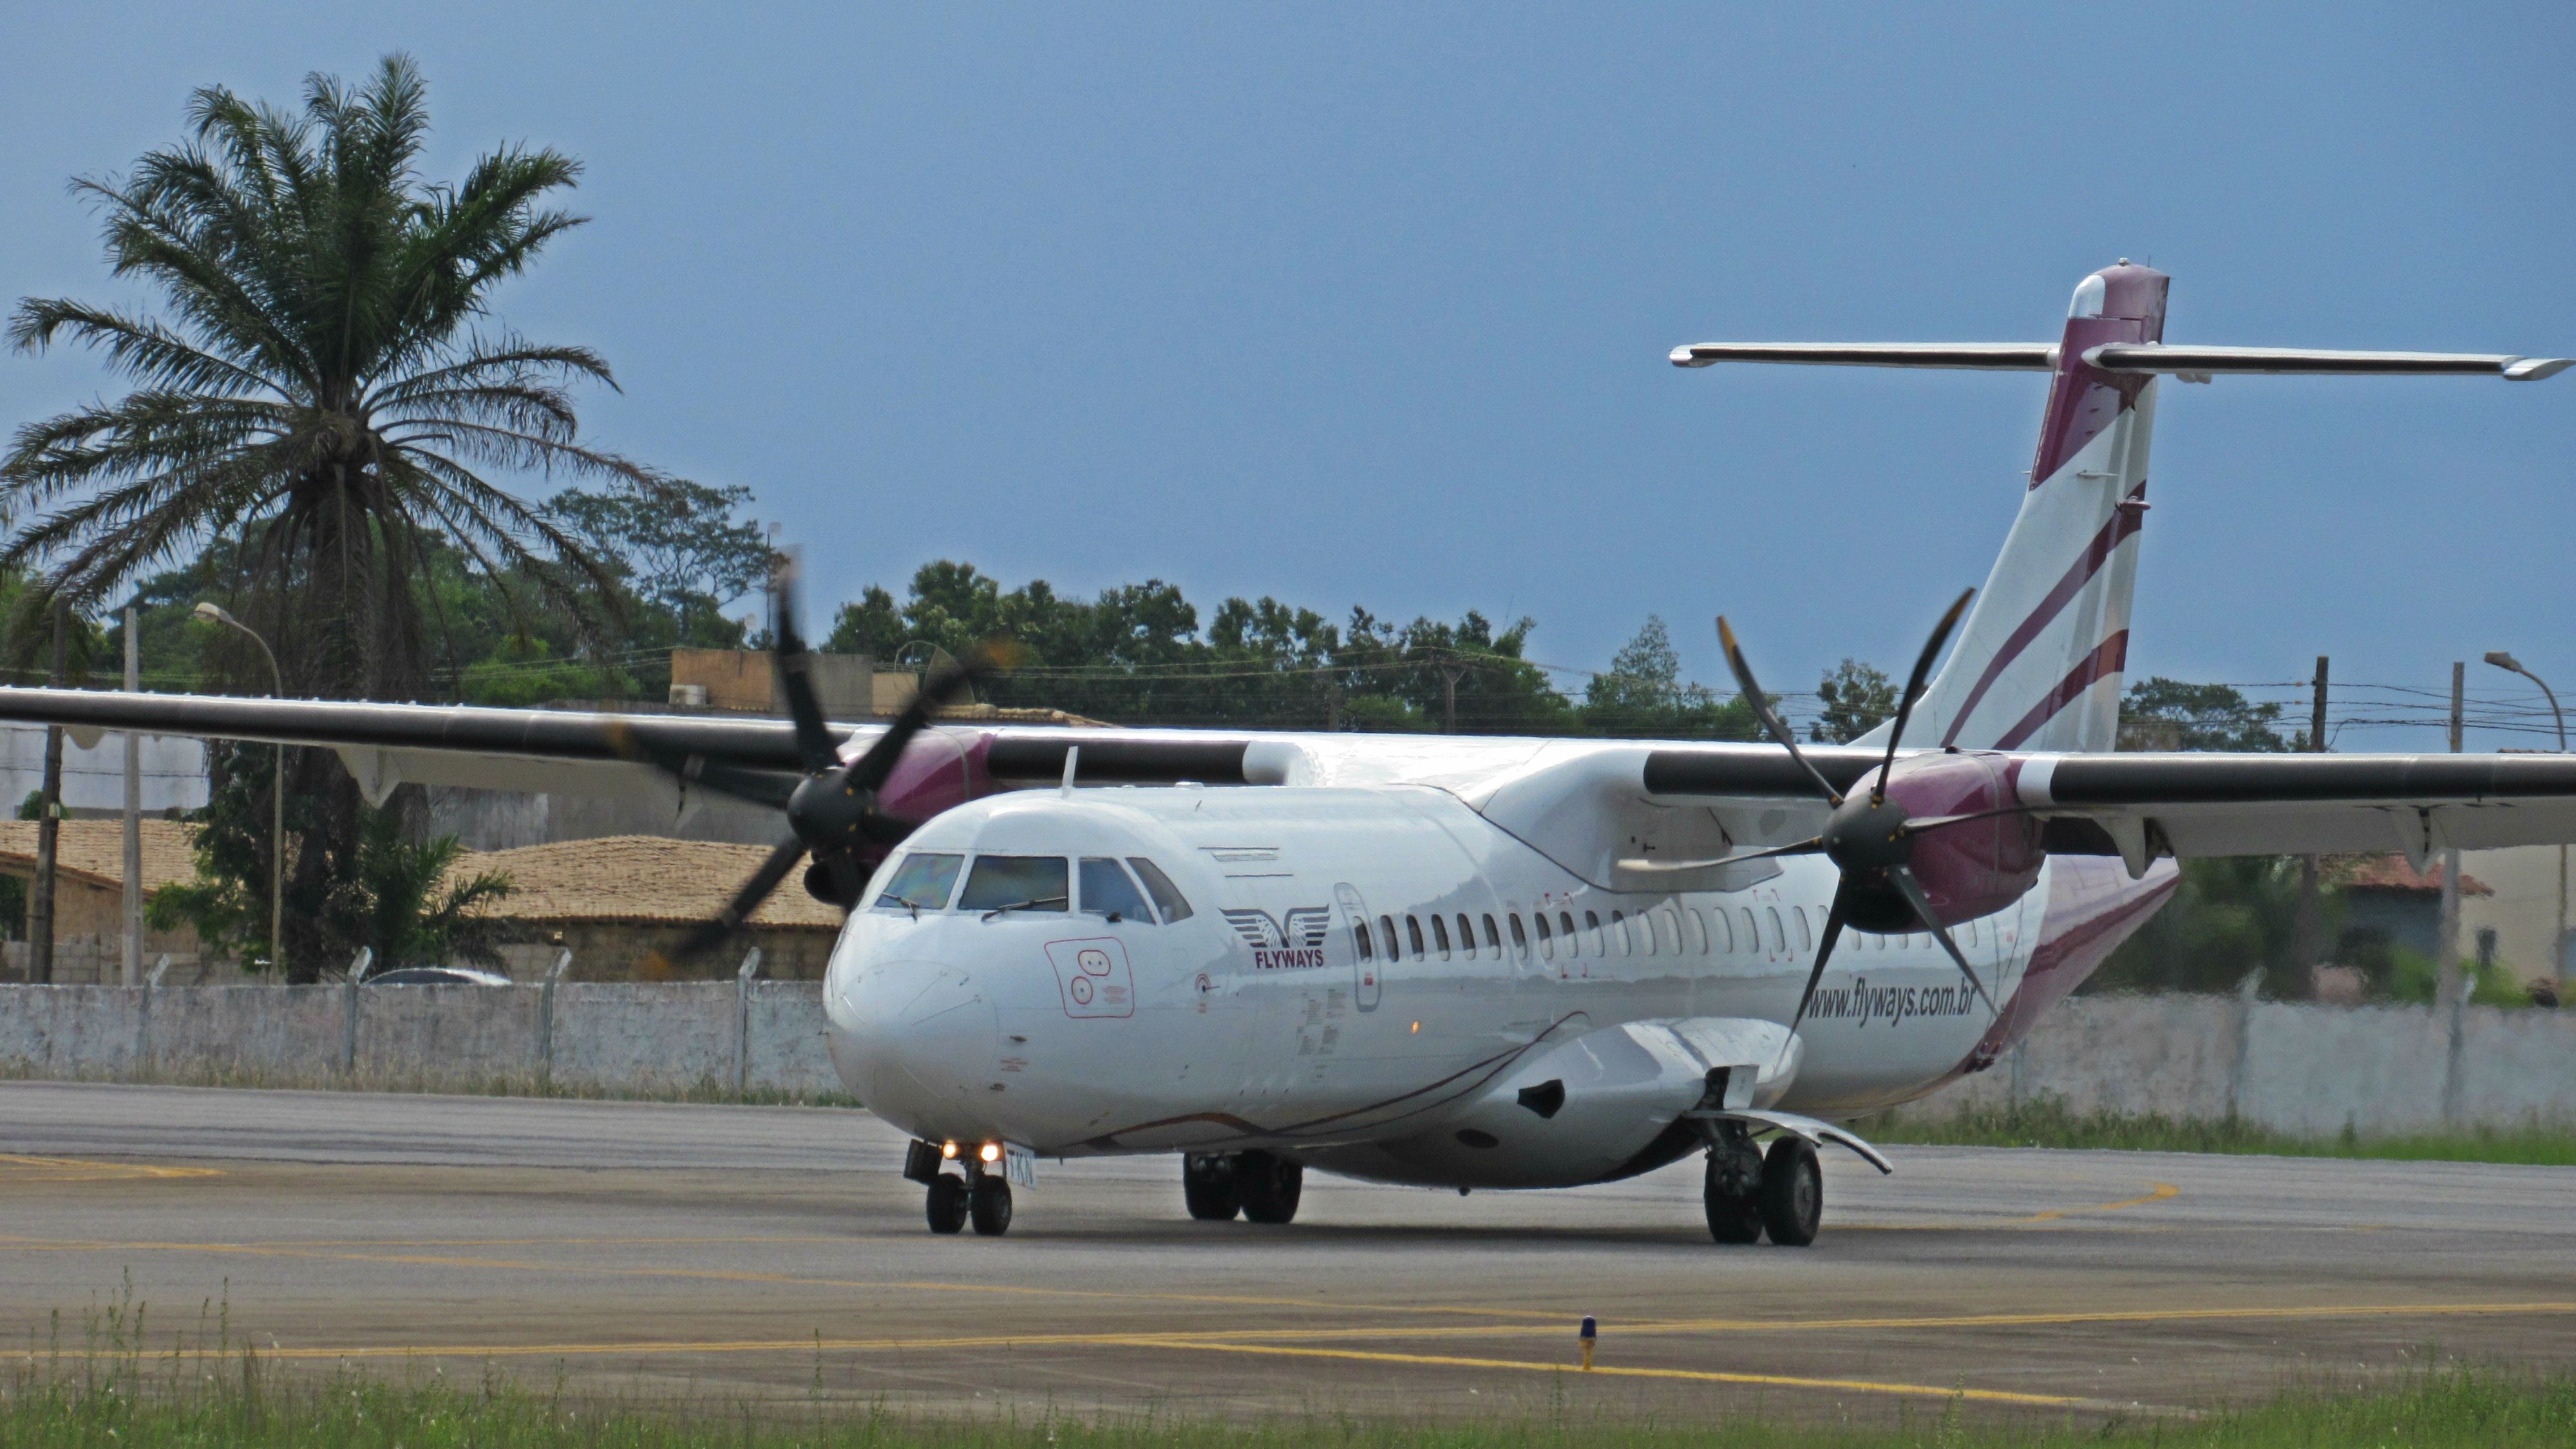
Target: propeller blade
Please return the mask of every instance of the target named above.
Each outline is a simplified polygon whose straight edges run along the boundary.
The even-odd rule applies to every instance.
[[[926,728],[939,709],[973,683],[1001,668],[1000,647],[992,646],[928,677],[906,708],[865,753],[841,771],[835,783],[841,788],[873,791],[883,786],[913,738]]]
[[[1751,669],[1725,616],[1719,615],[1716,622],[1722,646],[1742,697],[1768,732],[1815,781],[1830,805],[1839,806],[1844,798],[1801,752],[1794,735],[1772,710]]]
[[[810,677],[810,656],[797,625],[793,564],[783,562],[773,575],[772,590],[774,620],[773,661],[778,694],[793,725],[801,766],[807,775],[823,773],[838,764],[837,743],[825,719]]]
[[[728,902],[718,916],[694,929],[678,948],[677,954],[683,961],[699,956],[723,942],[730,935],[741,928],[794,868],[808,849],[803,841],[792,837],[779,843]]]
[[[1618,860],[1618,868],[1629,872],[1651,874],[1704,870],[1747,863],[1775,857],[1817,853],[1823,849],[1822,837],[1815,837],[1790,844],[1721,858],[1685,861],[1656,861],[1640,858]]]
[[[1813,996],[1846,924],[1847,914],[1847,886],[1838,884],[1835,896],[1829,908],[1819,939],[1816,958],[1789,1027],[1790,1034],[1794,1035],[1812,1001]]]
[[[1898,827],[1899,835],[1911,835],[1959,824],[2016,815],[2038,814],[2038,807],[2016,805],[1989,810],[1956,815],[1910,818]]]
[[[1908,866],[1898,865],[1887,869],[1885,874],[1904,896],[1918,918],[1954,961],[1978,996],[1997,1018],[2001,1011],[1986,990],[1946,927],[1940,922],[1921,883]]]
[[[623,719],[608,726],[608,741],[613,752],[628,761],[658,768],[686,785],[763,807],[783,810],[798,781],[792,777],[711,760],[702,755],[657,747],[636,733]]]
[[[1885,757],[1871,796],[1873,804],[1884,803],[1888,776],[1915,703],[1924,691],[1929,674],[1950,634],[1976,592],[1973,588],[1964,592],[1943,616],[1917,660],[1899,704],[1889,736]]]

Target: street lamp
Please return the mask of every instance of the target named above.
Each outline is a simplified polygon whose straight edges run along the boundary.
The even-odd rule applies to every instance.
[[[285,744],[276,744],[273,783],[271,938],[272,965],[282,976],[287,962],[282,933],[282,894],[284,867]],[[271,671],[274,698],[283,698],[282,674],[272,651],[261,636],[212,602],[200,601],[192,611],[197,618],[235,629],[250,638],[259,648]]]
[[[2563,843],[2559,848],[2559,881],[2556,935],[2553,944],[2553,977],[2563,985],[2566,967],[2568,900],[2568,848]],[[2568,745],[2564,716],[2553,690],[2538,676],[2505,651],[2491,651],[2484,655],[2484,662],[2527,678],[2540,687],[2552,707],[2560,753],[2567,753]]]

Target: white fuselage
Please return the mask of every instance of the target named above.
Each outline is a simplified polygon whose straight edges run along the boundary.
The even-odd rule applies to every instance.
[[[1124,788],[1005,793],[949,812],[918,831],[878,874],[836,949],[825,990],[832,1052],[843,1081],[881,1117],[927,1140],[1006,1141],[1045,1156],[1184,1150],[1291,1149],[1329,1170],[1458,1186],[1559,1186],[1639,1170],[1671,1120],[1545,1122],[1491,1105],[1516,1065],[1627,1023],[1790,1020],[1807,977],[1835,874],[1821,858],[1788,858],[1769,877],[1727,892],[1616,891],[1589,884],[1439,788],[1383,785],[1365,788]],[[1764,1105],[1835,1119],[1912,1098],[1989,1059],[2041,1006],[2077,982],[2171,890],[2169,865],[2132,884],[2115,861],[2059,859],[2020,903],[1954,931],[1988,990],[2008,1011],[1999,1024],[1928,935],[1845,937],[1799,1030],[1794,1078]],[[876,904],[907,858],[958,856],[953,879],[965,882],[985,856],[1105,862],[1151,861],[1187,901],[1185,919],[1109,918],[1099,889],[1017,910],[958,909],[963,891],[946,885],[925,908]]]

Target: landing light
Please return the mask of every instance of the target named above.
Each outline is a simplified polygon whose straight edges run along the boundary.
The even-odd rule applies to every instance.
[[[1420,1028],[1420,1023],[1416,1021],[1411,1024],[1411,1032],[1418,1035]]]
[[[982,1145],[979,1151],[980,1160],[987,1164],[995,1163],[1001,1160],[1003,1153],[1002,1147],[997,1143],[989,1142]]]
[[[943,1141],[941,1148],[942,1159],[949,1160],[956,1159],[959,1155],[959,1145],[953,1141]]]

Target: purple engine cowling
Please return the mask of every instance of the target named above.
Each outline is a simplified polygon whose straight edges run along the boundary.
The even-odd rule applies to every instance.
[[[995,736],[988,731],[963,731],[927,728],[911,741],[879,792],[878,805],[883,814],[922,823],[965,802],[993,793],[997,787],[987,760]],[[872,874],[896,846],[870,844],[855,851],[865,871]]]
[[[1910,865],[1945,926],[1980,918],[2011,905],[2035,886],[2044,858],[2039,821],[2027,814],[2006,814],[1927,830],[1913,838]],[[1998,754],[1959,753],[1918,756],[1895,763],[1886,794],[1911,820],[2006,809],[2019,803],[2015,784],[2020,762]]]

